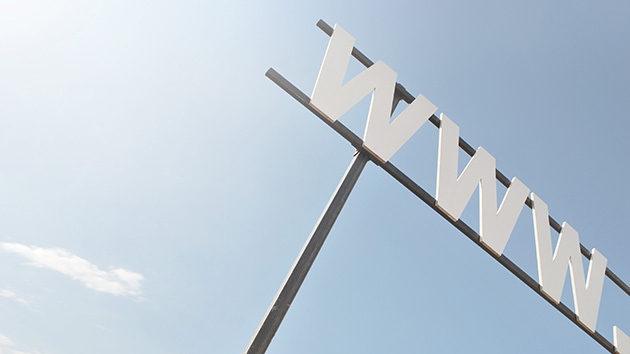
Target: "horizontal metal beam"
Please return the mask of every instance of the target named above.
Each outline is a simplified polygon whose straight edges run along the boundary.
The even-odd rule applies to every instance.
[[[630,296],[630,287],[608,268],[606,268],[606,276],[623,291]],[[405,102],[410,103],[416,99],[401,83],[396,83],[396,94],[400,96]],[[356,48],[353,48],[352,54],[362,65],[369,67],[374,64],[369,58]],[[473,156],[476,150],[462,138],[460,136],[459,143],[460,148],[470,156]],[[332,36],[333,30],[326,22],[320,19],[316,25],[325,33],[329,36]],[[496,179],[507,188],[510,186],[510,180],[502,173],[497,168],[496,173]],[[556,232],[560,233],[562,227],[553,217],[549,216],[549,221],[550,225]],[[589,249],[580,243],[580,248],[581,252],[587,259],[591,259],[591,253]],[[429,120],[435,127],[439,128],[440,124],[440,119],[433,114]],[[531,210],[533,201],[528,197],[525,203]]]
[[[310,98],[271,67],[265,75],[305,107],[342,136],[362,154],[367,154],[372,162],[379,166],[440,215],[482,249],[539,295],[608,351],[614,354],[615,352],[613,344],[597,331],[592,333],[579,322],[575,313],[562,303],[557,304],[543,293],[538,283],[504,255],[498,256],[480,241],[480,236],[462,220],[454,221],[438,208],[435,199],[427,192],[390,162],[383,163],[368,150],[363,148],[363,140],[338,121],[331,123],[320,113],[309,106]]]

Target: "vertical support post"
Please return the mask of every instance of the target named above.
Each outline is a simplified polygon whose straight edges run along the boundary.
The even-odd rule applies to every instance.
[[[247,346],[243,354],[264,354],[287,312],[305,278],[339,214],[370,157],[366,152],[358,152],[354,157],[350,165],[321,216],[271,304]]]

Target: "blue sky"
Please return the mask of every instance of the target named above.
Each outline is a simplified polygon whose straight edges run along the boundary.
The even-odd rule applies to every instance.
[[[630,239],[625,222],[630,211],[627,156],[630,107],[630,6],[624,2],[512,2],[496,1],[338,2],[64,1],[0,1],[0,314],[0,352],[13,354],[130,353],[241,353],[250,338],[355,152],[350,145],[263,75],[271,66],[306,93],[311,94],[329,38],[314,25],[320,18],[345,28],[368,57],[388,63],[411,94],[422,94],[459,125],[462,136],[474,147],[483,146],[508,178],[516,176],[545,201],[554,219],[568,222],[579,232],[581,243],[606,255],[610,269],[630,283]],[[498,352],[524,353],[539,352],[605,353],[604,349],[379,168],[368,164],[267,353]],[[438,130],[426,124],[391,160],[432,195],[435,191]],[[630,298],[606,279],[597,329],[611,341],[613,324],[630,334]],[[531,211],[524,207],[505,254],[536,279],[537,272]],[[365,100],[340,120],[362,136],[369,102]],[[478,213],[474,196],[461,218],[476,229]],[[573,309],[570,284],[567,280],[562,301]],[[364,69],[354,61],[349,70],[351,77]]]

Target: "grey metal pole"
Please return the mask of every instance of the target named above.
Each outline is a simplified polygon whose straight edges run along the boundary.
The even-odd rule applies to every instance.
[[[265,353],[272,339],[280,325],[305,278],[339,214],[357,181],[369,158],[368,154],[364,152],[358,152],[354,157],[350,165],[304,246],[259,325],[247,346],[243,354],[261,354]]]

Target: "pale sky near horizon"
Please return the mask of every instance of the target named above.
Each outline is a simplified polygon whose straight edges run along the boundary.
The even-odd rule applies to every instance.
[[[509,178],[516,176],[549,205],[550,215],[578,230],[582,244],[606,255],[610,269],[630,283],[630,236],[625,223],[630,212],[627,157],[630,105],[630,5],[621,1],[598,2],[412,1],[311,2],[87,1],[0,0],[0,339],[1,354],[203,353],[222,354],[242,352],[354,154],[354,148],[263,75],[271,66],[310,96],[329,38],[314,25],[321,18],[333,26],[336,22],[356,39],[356,46],[373,61],[384,60],[413,95],[423,94],[460,127],[461,136],[474,147],[482,146],[496,158],[498,168]],[[267,353],[382,353],[387,352],[606,353],[597,343],[383,171],[370,163],[363,173]],[[391,161],[431,194],[435,195],[438,130],[425,124]],[[614,324],[630,335],[630,297],[605,280],[597,331],[611,341]],[[537,280],[536,258],[531,211],[524,208],[504,254]],[[340,120],[362,137],[369,103],[366,99]],[[477,193],[461,218],[477,230]],[[562,301],[573,310],[570,280],[566,281]],[[355,75],[364,69],[353,60],[348,75]]]

